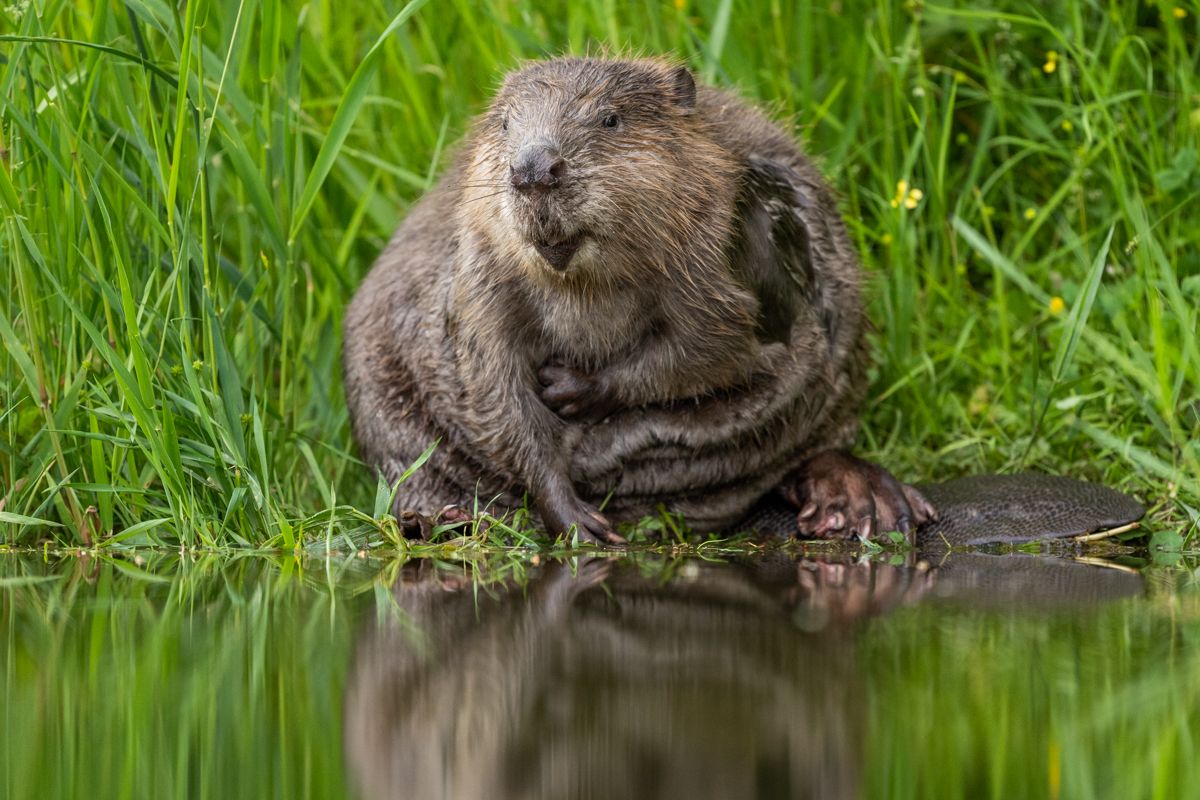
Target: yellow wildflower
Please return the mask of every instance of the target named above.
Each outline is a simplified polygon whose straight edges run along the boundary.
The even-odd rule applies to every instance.
[[[915,209],[923,197],[923,191],[915,187],[910,189],[907,181],[902,180],[897,183],[897,190],[895,195],[890,202],[892,208],[898,208],[902,203],[906,209]]]
[[[1043,65],[1043,71],[1047,74],[1051,74],[1055,72],[1057,68],[1058,59],[1058,55],[1056,51],[1051,50],[1046,53],[1046,59]]]
[[[990,404],[990,388],[986,385],[978,385],[972,393],[968,402],[968,414],[974,417],[979,416],[987,411]]]
[[[1064,120],[1061,125],[1062,130],[1068,133],[1073,131],[1073,123],[1069,120]]]
[[[1049,302],[1049,310],[1051,314],[1057,315],[1062,313],[1065,309],[1065,302],[1063,298],[1059,296],[1053,296]]]
[[[1031,221],[1035,219],[1037,215],[1037,211],[1035,207],[1030,207],[1025,210],[1024,214],[1024,218],[1029,221]]]
[[[674,0],[675,8],[679,11],[683,11],[686,4],[686,0]]]
[[[880,243],[885,246],[890,246],[893,241],[893,237],[891,233],[884,233],[880,238]]]
[[[1181,20],[1187,17],[1188,13],[1184,8],[1177,6],[1172,9],[1172,13],[1175,19]]]

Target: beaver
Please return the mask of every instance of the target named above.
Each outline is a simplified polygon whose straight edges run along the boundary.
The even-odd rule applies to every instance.
[[[892,529],[908,533],[937,514],[926,498],[881,467],[850,455],[867,383],[868,351],[860,265],[828,183],[785,131],[731,91],[698,85],[687,67],[667,60],[563,57],[529,63],[508,74],[486,111],[475,120],[443,178],[408,214],[356,293],[345,318],[344,373],[353,430],[363,458],[394,484],[433,441],[438,443],[425,464],[398,487],[394,509],[430,514],[443,505],[510,510],[528,497],[551,534],[576,530],[584,540],[620,544],[615,526],[667,508],[700,532],[731,528],[769,494],[793,506],[799,535],[830,538],[869,537]]]

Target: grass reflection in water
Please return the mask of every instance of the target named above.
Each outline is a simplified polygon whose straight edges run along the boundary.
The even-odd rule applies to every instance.
[[[1032,555],[954,555],[928,568],[848,557],[803,558],[772,553],[717,562],[650,555],[533,563],[515,555],[472,563],[192,558],[158,555],[139,565],[116,559],[0,560],[5,685],[3,791],[5,797],[426,797],[1181,796],[1194,782],[1192,723],[1197,709],[1197,597],[1190,569],[1150,568],[1144,572]]]

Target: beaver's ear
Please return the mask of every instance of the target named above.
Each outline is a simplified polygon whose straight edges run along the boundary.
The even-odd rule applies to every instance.
[[[671,71],[671,85],[670,94],[677,104],[685,108],[693,108],[696,100],[696,85],[690,70],[683,65]]]

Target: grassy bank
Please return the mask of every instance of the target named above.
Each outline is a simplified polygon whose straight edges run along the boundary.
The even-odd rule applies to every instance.
[[[101,3],[49,1],[0,8],[0,504],[0,541],[18,545],[107,541],[290,547],[309,537],[380,537],[378,487],[353,456],[339,376],[340,318],[350,294],[395,225],[446,164],[446,153],[503,72],[525,57],[609,48],[681,55],[706,78],[760,98],[794,126],[840,191],[855,236],[871,273],[879,355],[861,448],[911,480],[1021,467],[1074,474],[1114,484],[1157,505],[1156,524],[1194,532],[1200,504],[1199,228],[1200,6],[1122,2],[1003,3],[988,12],[953,3],[564,2],[436,0],[415,8],[390,0],[285,4],[275,0]]]

